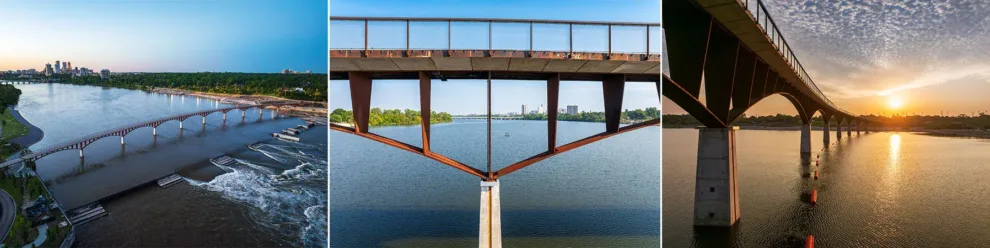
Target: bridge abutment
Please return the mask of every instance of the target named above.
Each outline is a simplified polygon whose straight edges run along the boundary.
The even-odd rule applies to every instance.
[[[479,248],[501,248],[501,230],[499,184],[498,180],[492,181],[481,181],[480,221],[479,236]]]
[[[801,129],[801,135],[800,152],[803,154],[807,153],[811,153],[811,123],[803,123]]]
[[[694,226],[719,226],[726,227],[733,226],[740,218],[738,191],[736,176],[735,132],[739,128],[734,126],[726,128],[717,128],[699,127],[698,155],[694,211]]]

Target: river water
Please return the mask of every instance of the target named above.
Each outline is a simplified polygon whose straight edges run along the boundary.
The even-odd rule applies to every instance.
[[[270,133],[304,123],[297,118],[272,119],[271,111],[265,109],[260,120],[257,108],[247,111],[243,123],[239,111],[230,111],[225,124],[220,113],[208,116],[205,125],[198,116],[184,120],[181,132],[177,121],[159,125],[156,138],[150,128],[142,128],[127,134],[123,147],[119,137],[107,137],[84,148],[85,159],[80,159],[78,150],[61,151],[38,160],[38,173],[47,183],[61,205],[67,210],[99,200],[110,215],[77,227],[76,246],[326,246],[326,222],[327,130],[325,126],[318,126],[302,133],[300,143],[290,143],[271,139]],[[23,92],[17,110],[30,122],[44,131],[44,138],[30,148],[37,150],[53,144],[133,123],[185,113],[232,106],[213,100],[101,87],[54,84],[15,85]],[[226,153],[240,162],[228,172],[211,164],[207,158]],[[173,173],[185,177],[187,181],[166,189],[160,188],[152,181]],[[258,151],[248,149],[246,145],[257,142],[265,143]]]
[[[822,152],[822,131],[813,131],[813,152],[806,164],[799,152],[800,131],[741,130],[737,132],[737,166],[741,213],[740,223],[732,230],[696,229],[692,227],[695,171],[698,135],[695,129],[665,129],[663,143],[663,226],[665,247],[762,247],[801,246],[807,234],[814,235],[816,246],[829,247],[980,247],[990,243],[990,237],[984,233],[990,226],[990,205],[985,204],[990,195],[990,182],[985,177],[990,173],[987,154],[990,144],[986,139],[936,137],[911,133],[881,132],[846,137]],[[807,194],[813,189],[818,189],[817,205],[809,206]],[[803,176],[816,170],[821,178],[817,181]],[[813,165],[817,155],[821,157],[818,166]],[[837,142],[832,131],[832,143]]]
[[[660,243],[660,128],[648,127],[643,129],[615,136],[545,160],[500,178],[502,235],[504,247],[572,247],[576,246],[657,247]],[[363,138],[338,132],[330,132],[330,150],[331,166],[330,246],[336,247],[470,247],[478,244],[480,180],[476,177],[423,157]],[[498,169],[546,150],[546,121],[493,121],[493,168]],[[484,121],[456,121],[452,123],[431,125],[433,151],[484,170],[486,161],[486,126]],[[605,130],[603,123],[559,122],[558,144],[564,144]],[[371,132],[411,144],[421,145],[420,126],[371,128]]]

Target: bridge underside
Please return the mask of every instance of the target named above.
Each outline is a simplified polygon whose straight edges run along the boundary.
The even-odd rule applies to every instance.
[[[747,11],[735,1],[675,0],[663,0],[663,17],[665,22],[678,24],[665,26],[669,74],[662,76],[662,94],[675,103],[704,125],[699,131],[699,135],[694,224],[700,226],[733,226],[739,218],[738,189],[736,180],[735,129],[731,124],[754,105],[769,96],[782,95],[796,108],[802,122],[801,154],[811,154],[811,121],[815,113],[821,113],[825,124],[824,144],[829,145],[828,131],[830,120],[834,117],[839,125],[864,125],[864,122],[826,104],[827,100],[817,96],[790,65],[794,60],[782,56],[777,50],[777,45],[769,39]]]
[[[330,79],[347,79],[347,72],[369,72],[374,79],[417,79],[419,70],[431,72],[445,79],[487,79],[490,71],[493,79],[542,80],[559,73],[562,80],[603,81],[608,75],[625,74],[628,81],[660,82],[661,67],[659,54],[648,55],[643,54],[562,52],[543,51],[485,50],[415,50],[411,51],[399,50],[332,50],[330,54]]]

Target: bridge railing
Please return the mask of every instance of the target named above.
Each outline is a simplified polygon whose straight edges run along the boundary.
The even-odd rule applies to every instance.
[[[372,17],[330,17],[330,50],[407,50],[499,50],[564,52],[613,53],[659,55],[661,51],[660,23],[606,22],[564,21],[554,20],[452,18],[394,18]]]
[[[798,60],[790,46],[780,31],[777,25],[768,12],[762,0],[737,0],[750,14],[751,18],[759,24],[764,34],[768,37],[775,48],[785,59],[790,66],[798,75],[803,82],[819,97],[824,100],[826,104],[832,108],[851,116],[850,114],[840,108],[828,99],[821,91],[813,81],[799,60]]]

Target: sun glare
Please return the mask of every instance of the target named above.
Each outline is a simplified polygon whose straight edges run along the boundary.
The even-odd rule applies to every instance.
[[[899,97],[895,96],[891,96],[888,100],[888,106],[892,109],[898,109],[902,107],[904,103],[902,99]]]

